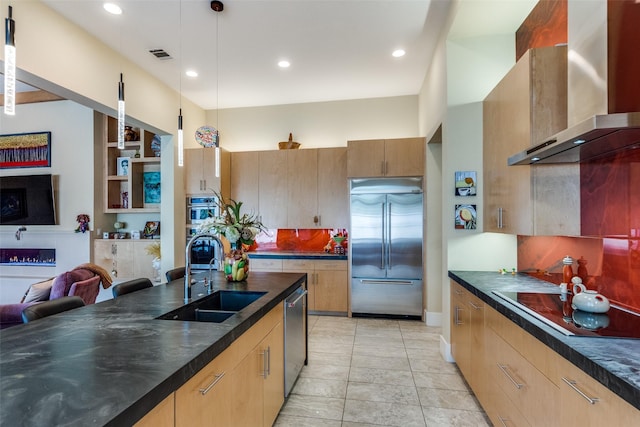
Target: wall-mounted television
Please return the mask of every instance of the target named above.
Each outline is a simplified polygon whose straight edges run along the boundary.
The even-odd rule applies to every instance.
[[[56,225],[56,219],[53,176],[49,174],[41,175],[5,176],[0,176],[0,225]]]

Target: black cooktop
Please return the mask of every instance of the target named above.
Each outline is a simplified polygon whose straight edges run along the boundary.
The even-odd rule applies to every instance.
[[[640,339],[640,315],[613,304],[608,312],[601,314],[585,312],[580,310],[572,310],[571,305],[572,294],[524,292],[503,292],[493,291],[494,294],[535,316],[550,326],[566,335],[618,338],[629,338]]]

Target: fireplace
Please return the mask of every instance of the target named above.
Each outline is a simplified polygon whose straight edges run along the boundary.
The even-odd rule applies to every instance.
[[[56,249],[45,249],[13,248],[7,248],[5,249],[0,249],[0,265],[17,266],[31,266],[54,267],[56,266]]]

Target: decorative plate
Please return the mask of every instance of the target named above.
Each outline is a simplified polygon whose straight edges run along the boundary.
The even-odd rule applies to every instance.
[[[155,156],[156,157],[160,157],[161,155],[161,140],[160,136],[156,135],[155,135],[152,140],[151,145],[151,149]]]
[[[218,141],[218,132],[213,126],[204,125],[197,129],[195,133],[195,138],[198,143],[204,147],[213,147],[217,145]]]

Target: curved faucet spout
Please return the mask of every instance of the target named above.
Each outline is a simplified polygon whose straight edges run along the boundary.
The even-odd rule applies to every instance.
[[[218,235],[206,232],[196,234],[191,238],[187,244],[185,252],[185,265],[184,288],[184,298],[185,304],[189,302],[191,298],[191,261],[190,257],[191,249],[194,243],[201,238],[205,237],[209,237],[217,243],[217,255],[221,256],[223,249],[223,244]]]

